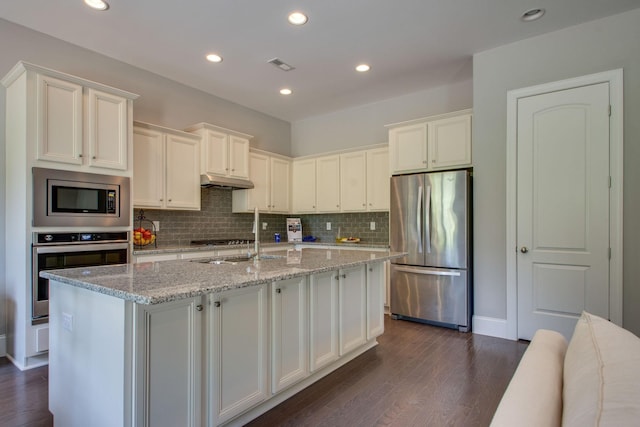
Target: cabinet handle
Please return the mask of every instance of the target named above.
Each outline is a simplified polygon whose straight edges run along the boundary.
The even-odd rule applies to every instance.
[[[366,205],[367,204],[363,203],[362,206],[365,207]]]
[[[276,291],[276,293],[280,294],[281,293],[281,289],[279,288],[277,288]]]
[[[214,304],[215,307],[219,307],[221,306],[221,302],[219,301],[215,301]]]
[[[372,206],[372,203],[369,203],[369,206]]]
[[[341,207],[339,206],[341,205],[336,205],[337,208]]]
[[[92,156],[92,160],[93,158],[95,161],[96,157],[97,156]]]
[[[172,200],[173,199],[168,199],[168,202],[171,202]]]
[[[162,198],[158,200],[161,202],[164,200]]]
[[[202,311],[203,309],[203,305],[200,304],[196,306],[196,310],[198,311]]]
[[[317,207],[314,205],[311,207],[315,209]]]
[[[422,161],[423,164],[427,164],[427,161],[425,160]]]
[[[371,273],[373,270],[373,268],[370,267],[369,270]]]
[[[341,276],[337,275],[335,277],[336,280],[339,280],[339,277]]]
[[[79,155],[78,153],[78,157],[81,158],[84,156],[80,153]]]
[[[341,276],[342,278],[346,278],[348,276],[346,274],[342,274]]]

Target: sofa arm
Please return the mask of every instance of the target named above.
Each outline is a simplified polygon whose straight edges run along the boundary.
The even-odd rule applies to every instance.
[[[563,369],[564,359],[567,348],[567,341],[560,333],[548,330],[538,330],[524,354],[501,400],[491,423],[491,427],[511,427],[515,425],[521,427],[560,426],[562,421],[563,375]]]

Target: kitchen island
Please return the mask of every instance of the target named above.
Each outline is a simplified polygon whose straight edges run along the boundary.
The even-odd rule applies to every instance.
[[[197,259],[48,271],[40,274],[50,280],[50,382],[49,405],[56,425],[73,426],[198,426],[241,425],[254,418],[376,345],[376,337],[383,333],[384,262],[404,254],[385,251],[364,251],[304,248],[270,253],[257,260],[201,264]]]

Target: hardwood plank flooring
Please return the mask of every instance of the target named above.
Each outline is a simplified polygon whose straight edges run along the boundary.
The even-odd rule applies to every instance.
[[[405,321],[394,321],[385,316],[385,333],[377,339],[381,344],[249,423],[251,427],[270,426],[333,426],[365,427],[376,426],[487,426],[528,343],[511,341],[467,333]],[[5,358],[0,358],[0,427],[35,426],[49,427],[53,425],[52,417],[48,410],[48,369],[44,367],[21,372]]]

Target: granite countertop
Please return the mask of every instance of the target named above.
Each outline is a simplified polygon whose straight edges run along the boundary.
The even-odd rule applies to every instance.
[[[247,244],[242,245],[217,245],[195,246],[188,245],[182,246],[161,246],[156,248],[151,245],[148,247],[134,248],[133,255],[145,255],[188,252],[208,251],[230,249],[247,249]],[[389,244],[369,243],[351,243],[321,242],[318,241],[314,242],[285,242],[277,243],[273,242],[265,243],[261,243],[261,248],[267,248],[281,247],[285,250],[296,245],[311,246],[325,246],[348,247],[363,249],[371,248],[382,249],[389,249]],[[249,247],[253,252],[253,243]]]
[[[401,257],[404,253],[376,250],[378,251],[304,248],[300,250],[292,249],[268,253],[259,261],[250,260],[233,264],[204,264],[187,260],[167,261],[41,271],[40,276],[49,279],[142,304],[155,304],[266,283],[273,281],[354,266],[370,262],[379,262]]]

